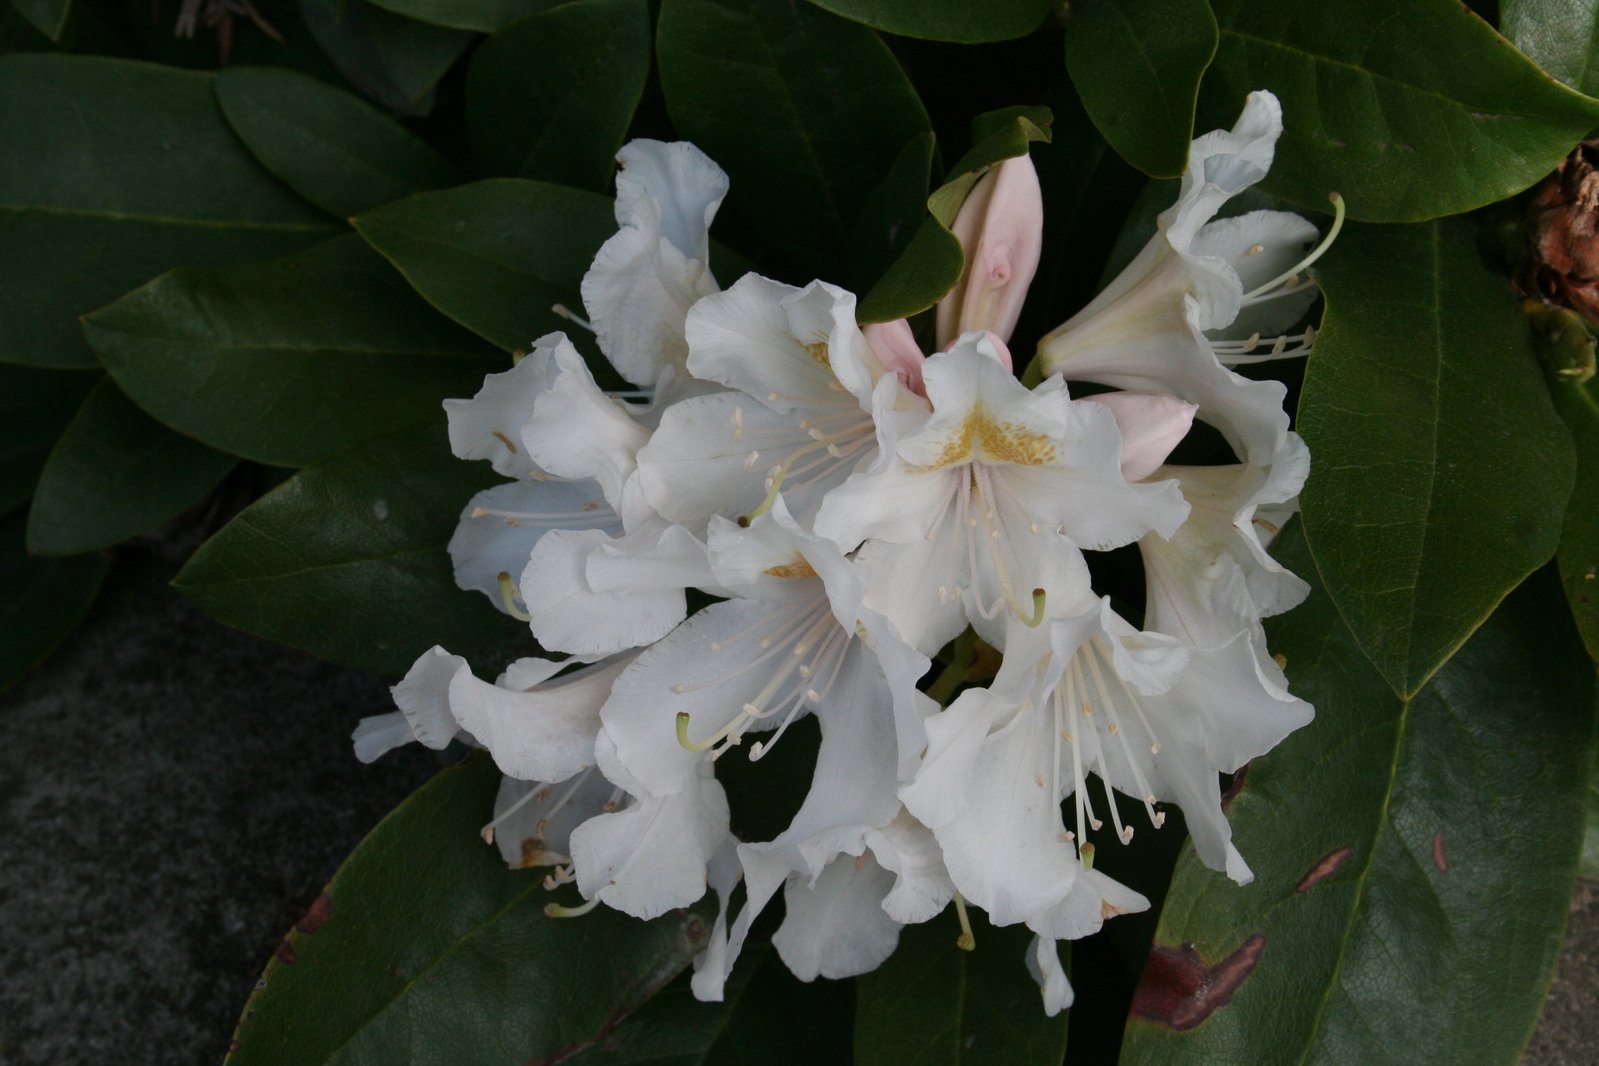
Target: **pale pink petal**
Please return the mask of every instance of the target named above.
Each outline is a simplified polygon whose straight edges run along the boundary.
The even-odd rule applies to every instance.
[[[1122,438],[1121,470],[1128,482],[1140,481],[1155,471],[1187,433],[1198,409],[1196,405],[1162,393],[1120,391],[1083,397],[1088,401],[1104,405],[1111,410]]]
[[[940,301],[937,310],[937,343],[941,350],[962,333],[972,330],[988,330],[1008,340],[1015,327],[1041,254],[1043,207],[1039,180],[1029,156],[1022,154],[993,167],[976,183],[957,215],[952,229],[966,253],[966,268],[955,288]]]

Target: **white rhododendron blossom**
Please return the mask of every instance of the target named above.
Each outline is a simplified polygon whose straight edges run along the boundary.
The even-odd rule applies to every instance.
[[[1040,341],[1035,387],[1018,380],[1010,350],[1040,251],[1045,203],[1026,155],[992,166],[972,187],[951,228],[967,252],[965,272],[927,322],[858,323],[856,296],[821,280],[799,288],[750,273],[721,290],[710,273],[709,226],[728,188],[726,175],[692,145],[634,141],[619,154],[615,233],[581,285],[596,348],[633,390],[607,393],[566,334],[550,334],[470,399],[446,401],[452,449],[511,479],[470,499],[450,548],[458,582],[524,622],[547,654],[516,661],[492,684],[441,647],[427,651],[393,692],[399,712],[362,721],[354,740],[363,760],[409,741],[482,747],[506,776],[484,837],[515,867],[549,866],[546,885],[585,900],[548,909],[570,919],[599,904],[649,919],[714,893],[720,909],[694,967],[694,994],[719,1000],[755,920],[782,894],[776,952],[801,980],[864,974],[889,958],[905,925],[931,921],[954,904],[963,948],[975,944],[967,905],[1035,934],[1024,960],[1050,1014],[1073,1001],[1058,947],[1149,901],[1093,867],[1095,840],[1127,844],[1180,807],[1201,861],[1241,883],[1252,877],[1222,811],[1220,781],[1311,719],[1268,649],[1261,620],[1301,602],[1309,587],[1270,557],[1270,540],[1293,513],[1310,455],[1289,426],[1281,383],[1243,378],[1234,366],[1309,351],[1316,228],[1299,216],[1266,210],[1220,218],[1227,201],[1266,174],[1282,127],[1276,99],[1252,93],[1235,128],[1197,138],[1177,197],[1146,247],[1097,298]],[[1142,564],[1145,603],[1115,606],[1090,558],[1117,548],[1117,566]],[[815,750],[809,790],[794,798],[762,770],[776,747]],[[1188,443],[1195,422],[1210,426],[1231,453],[1220,458]],[[760,825],[787,825],[768,839],[750,839],[751,811]],[[757,764],[726,776],[730,759]]]

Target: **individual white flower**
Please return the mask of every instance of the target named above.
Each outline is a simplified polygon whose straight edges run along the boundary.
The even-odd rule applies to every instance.
[[[620,230],[601,247],[580,289],[601,348],[623,377],[640,386],[659,386],[663,376],[682,378],[686,349],[683,318],[695,301],[718,290],[709,268],[709,227],[729,187],[725,173],[692,143],[634,140],[619,150],[615,211]]]
[[[1334,198],[1338,214],[1325,240],[1307,254],[1316,227],[1295,214],[1260,210],[1234,218],[1212,220],[1225,202],[1266,175],[1282,128],[1280,105],[1270,92],[1252,92],[1234,129],[1207,133],[1193,142],[1177,202],[1159,216],[1157,233],[1134,260],[1093,301],[1039,343],[1042,371],[1133,390],[1151,389],[1170,393],[1198,405],[1198,417],[1218,428],[1243,460],[1265,466],[1276,456],[1288,424],[1281,382],[1248,380],[1228,369],[1232,365],[1307,353],[1315,331],[1272,338],[1302,315],[1316,289],[1302,274],[1335,237],[1343,216],[1342,201]]]
[[[919,736],[923,697],[913,688],[928,666],[927,660],[908,651],[877,653],[895,642],[892,631],[860,611],[866,576],[833,544],[798,527],[781,499],[746,529],[718,517],[710,529],[710,567],[719,586],[733,598],[706,607],[642,653],[620,677],[600,715],[620,761],[649,792],[664,795],[684,786],[698,766],[736,745],[751,731],[775,730],[774,737],[754,744],[750,757],[759,759],[800,715],[815,712],[821,719],[824,735],[819,774],[833,755],[825,735],[831,730],[852,738],[836,750],[853,768],[827,784],[833,801],[870,791],[880,814],[858,819],[869,828],[891,818],[900,765],[897,733]]]
[[[594,764],[594,742],[600,726],[600,710],[619,675],[636,657],[624,654],[556,676],[569,663],[533,657],[516,660],[492,685],[477,678],[464,658],[436,646],[421,655],[406,676],[391,690],[405,727],[392,714],[362,721],[355,735],[358,756],[368,763],[399,744],[414,741],[434,749],[443,749],[459,736],[488,751],[502,772],[524,781],[561,782]]]
[[[1103,813],[1124,842],[1132,839],[1134,827],[1123,822],[1112,788],[1138,799],[1156,828],[1165,820],[1154,804],[1168,800],[1180,805],[1201,860],[1243,884],[1252,876],[1233,844],[1220,804],[1218,772],[1231,772],[1310,720],[1310,707],[1261,675],[1249,632],[1241,630],[1219,648],[1192,647],[1164,634],[1136,631],[1112,611],[1107,600],[1075,617],[1054,620],[1036,631],[1018,627],[992,689],[970,691],[928,723],[929,749],[915,781],[901,792],[909,809],[935,830],[957,888],[1004,921],[1022,919],[1042,935],[1060,938],[1092,916],[1090,907],[1060,907],[1059,874],[1071,864],[1070,845],[1082,846],[1088,827],[1102,824],[1085,779],[1092,771],[1104,788]],[[1061,816],[1059,799],[1072,794],[1076,816],[1069,825]]]
[[[1121,470],[1123,438],[1114,412],[1103,403],[1072,401],[1058,378],[1029,391],[1009,373],[999,339],[971,332],[948,351],[930,356],[922,369],[931,411],[879,412],[884,462],[856,473],[826,497],[816,520],[817,532],[849,547],[864,543],[860,558],[872,568],[867,606],[886,615],[912,645],[933,652],[970,623],[992,644],[1003,645],[1006,614],[1037,619],[1039,595],[1060,603],[1073,602],[1088,588],[1080,548],[1115,548],[1154,530],[1169,536],[1188,511],[1174,484],[1129,484]],[[1163,401],[1130,397],[1120,408],[1124,419],[1176,420],[1184,429],[1190,414]]]
[[[735,390],[683,400],[664,411],[659,428],[638,455],[640,489],[651,507],[673,521],[701,529],[713,514],[731,518],[759,513],[781,491],[793,516],[808,526],[823,496],[878,453],[872,410],[873,389],[886,374],[855,320],[855,296],[834,286],[816,281],[802,290],[749,273],[727,290],[696,303],[687,317],[688,368],[695,376]],[[910,401],[892,378],[885,385],[897,403]]]

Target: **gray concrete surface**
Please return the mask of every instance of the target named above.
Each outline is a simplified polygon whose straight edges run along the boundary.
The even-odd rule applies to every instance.
[[[369,768],[352,758],[347,737],[358,716],[388,707],[386,687],[378,678],[332,667],[212,623],[167,586],[180,551],[146,544],[123,549],[88,624],[50,661],[0,698],[0,1064],[10,1066],[220,1063],[238,1013],[275,943],[315,896],[345,854],[386,811],[433,772],[438,758],[420,748],[399,752]]]
[[[216,1064],[225,1050],[238,1011],[270,951],[356,842],[394,804],[438,768],[437,756],[413,747],[364,768],[349,755],[348,734],[358,716],[388,707],[386,686],[377,678],[329,666],[212,623],[166,585],[188,545],[145,543],[123,549],[92,619],[51,661],[0,698],[0,1066]],[[1532,1066],[1591,1066],[1599,1061],[1599,889],[1588,883],[1578,894],[1555,988],[1525,1061]]]

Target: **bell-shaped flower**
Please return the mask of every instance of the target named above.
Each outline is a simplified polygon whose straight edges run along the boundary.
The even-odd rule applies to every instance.
[[[821,281],[799,289],[749,273],[724,292],[699,301],[687,315],[688,368],[696,377],[721,384],[734,391],[687,399],[666,409],[656,432],[637,456],[642,496],[656,512],[692,528],[702,528],[711,516],[737,517],[760,513],[780,491],[799,523],[808,526],[823,496],[878,453],[871,401],[875,385],[888,374],[855,323],[855,296]],[[884,385],[899,396],[896,377]]]
[[[879,817],[859,819],[870,827],[892,817],[893,788],[900,771],[898,734],[919,737],[923,711],[915,683],[927,669],[927,660],[908,651],[880,654],[874,649],[893,643],[892,633],[869,622],[860,608],[866,576],[831,543],[799,528],[780,500],[746,529],[720,518],[713,520],[710,533],[710,565],[719,587],[733,598],[706,607],[647,649],[620,676],[600,715],[622,766],[652,794],[667,795],[690,782],[697,768],[742,743],[746,733],[775,729],[775,736],[752,745],[750,758],[759,759],[800,715],[814,712],[821,720],[825,742],[817,774],[836,756],[843,761],[826,799],[853,803],[856,789],[876,789]],[[827,733],[835,732],[840,743],[828,745]]]
[[[954,289],[939,301],[936,313],[937,347],[946,350],[961,334],[971,331],[991,332],[1008,343],[1018,319],[1030,284],[1038,265],[1042,249],[1043,205],[1039,179],[1029,156],[1024,154],[992,166],[974,185],[958,212],[951,228],[963,247],[966,265]]]
[[[1044,372],[1131,389],[1167,392],[1198,405],[1200,418],[1220,430],[1242,460],[1269,464],[1288,426],[1281,383],[1246,379],[1229,369],[1232,365],[1307,353],[1315,332],[1272,336],[1300,318],[1316,290],[1303,274],[1332,240],[1342,219],[1342,201],[1328,238],[1307,253],[1316,229],[1299,215],[1261,210],[1233,218],[1213,219],[1225,202],[1263,178],[1269,168],[1282,127],[1280,106],[1269,92],[1252,92],[1234,129],[1207,133],[1193,142],[1177,202],[1159,216],[1157,232],[1141,252],[1092,302],[1042,340],[1038,351]]]
[[[850,549],[859,544],[872,578],[865,605],[889,618],[907,641],[926,654],[935,651],[970,623],[992,644],[1003,645],[1006,615],[1039,620],[1045,601],[1072,602],[1087,589],[1087,572],[1079,549],[1117,548],[1153,530],[1169,536],[1188,512],[1175,485],[1129,484],[1122,472],[1122,435],[1113,409],[1102,403],[1072,401],[1058,378],[1029,391],[1004,367],[998,338],[975,333],[963,336],[949,352],[929,356],[923,370],[931,411],[880,412],[878,420],[883,462],[857,472],[827,496],[817,516],[816,531]],[[1180,406],[1132,399],[1121,407],[1124,419],[1176,420],[1184,426],[1192,414]]]
[[[600,726],[600,708],[609,697],[615,680],[636,656],[622,655],[556,676],[569,663],[533,657],[516,660],[492,685],[477,678],[464,658],[436,646],[421,655],[406,676],[391,691],[406,729],[402,732],[392,715],[363,720],[356,733],[357,755],[369,762],[401,743],[414,741],[440,751],[459,736],[488,751],[504,774],[526,781],[560,782],[594,764],[594,742]]]
[[[603,351],[624,378],[641,386],[657,386],[665,373],[681,378],[685,355],[684,317],[695,301],[719,289],[709,269],[709,227],[729,187],[725,173],[692,143],[634,140],[619,150],[615,212],[621,228],[602,246],[581,285],[581,295]]]

